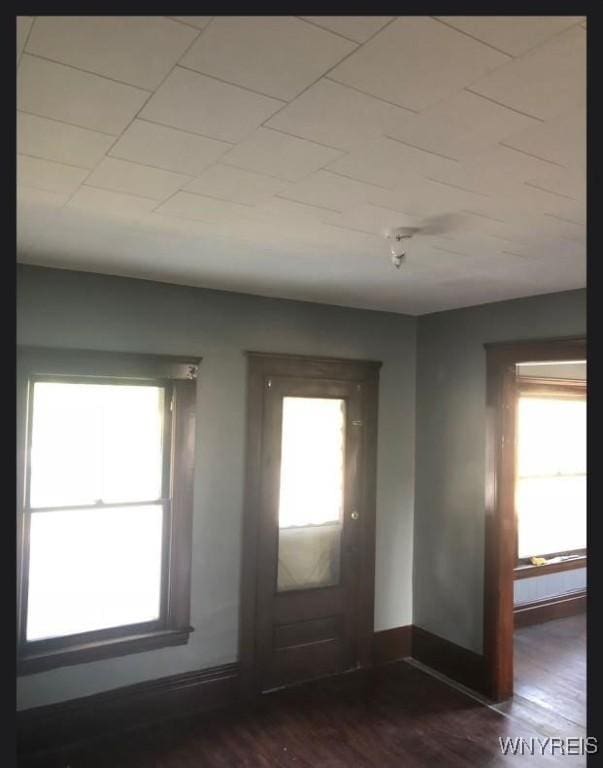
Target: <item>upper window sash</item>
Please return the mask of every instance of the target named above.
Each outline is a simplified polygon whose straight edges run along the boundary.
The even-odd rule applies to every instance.
[[[141,505],[166,502],[170,496],[170,460],[171,438],[171,417],[174,393],[172,384],[163,380],[126,379],[114,377],[55,375],[49,376],[30,375],[27,384],[27,402],[28,416],[25,477],[24,510],[34,512],[74,509],[81,509]],[[109,501],[96,499],[88,503],[60,503],[48,505],[31,504],[31,481],[33,433],[35,414],[34,390],[35,385],[44,383],[75,384],[91,385],[140,387],[152,387],[163,391],[163,410],[161,424],[161,449],[160,482],[158,492],[153,498],[114,498]]]

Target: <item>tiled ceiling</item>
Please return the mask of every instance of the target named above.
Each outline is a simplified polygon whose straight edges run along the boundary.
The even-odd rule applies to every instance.
[[[470,16],[147,17],[42,16],[17,18],[18,258],[22,262],[290,298],[414,314],[580,287],[585,284],[586,156],[585,18],[566,16]],[[385,232],[397,226],[426,226],[408,244],[406,260],[398,271],[392,266]]]

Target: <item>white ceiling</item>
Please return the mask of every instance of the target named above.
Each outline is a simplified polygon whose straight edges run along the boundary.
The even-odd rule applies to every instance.
[[[585,18],[565,16],[337,17],[108,17],[39,16],[17,18],[18,257],[21,262],[413,314],[581,287],[585,285],[585,119]],[[418,235],[408,243],[408,258],[399,271],[393,268],[384,234],[391,227],[420,224],[443,213],[457,224],[439,235]]]

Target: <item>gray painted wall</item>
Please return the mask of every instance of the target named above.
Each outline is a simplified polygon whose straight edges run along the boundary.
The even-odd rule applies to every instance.
[[[425,315],[419,319],[417,341],[416,477],[415,484],[413,610],[415,624],[477,652],[482,653],[485,475],[485,342],[568,336],[584,334],[586,325],[586,291],[578,290]]]
[[[382,360],[378,454],[375,630],[414,623],[474,650],[481,652],[484,502],[485,341],[572,335],[585,332],[585,290],[542,296],[413,318],[397,315],[257,297],[113,277],[21,266],[18,270],[18,339],[20,343],[115,350],[198,355],[203,357],[198,386],[198,456],[195,483],[192,595],[192,622],[196,629],[188,645],[64,668],[21,678],[18,684],[18,707],[23,708],[59,701],[144,680],[233,661],[237,654],[239,574],[243,493],[246,375],[244,349]]]
[[[416,320],[406,316],[271,299],[90,274],[21,266],[18,270],[18,343],[114,350],[195,355],[203,356],[198,385],[198,446],[195,484],[191,621],[195,628],[188,645],[62,668],[21,678],[18,684],[18,708],[28,708],[154,678],[234,661],[237,657],[240,555],[243,499],[246,376],[244,349],[381,360],[378,460],[375,630],[412,623],[412,565],[414,485],[415,360]]]

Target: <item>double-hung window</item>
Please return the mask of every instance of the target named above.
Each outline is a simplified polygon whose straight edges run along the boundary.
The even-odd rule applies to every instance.
[[[520,564],[530,563],[531,557],[586,555],[586,382],[562,383],[523,380],[520,385],[517,412],[517,466],[516,473],[517,556]]]
[[[190,578],[196,375],[198,360],[131,354],[33,348],[18,349],[18,666],[21,673],[186,642],[189,634]]]

